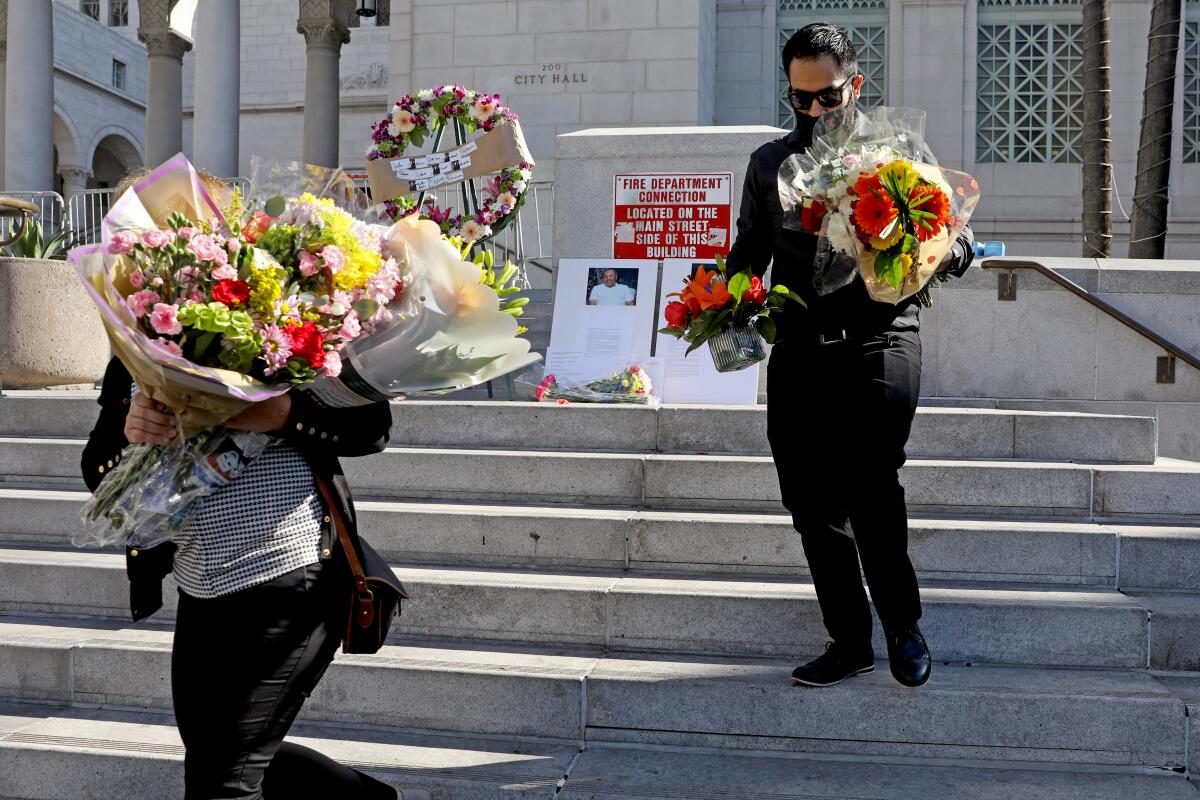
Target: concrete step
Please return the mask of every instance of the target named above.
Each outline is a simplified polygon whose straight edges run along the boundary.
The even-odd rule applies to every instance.
[[[538,504],[579,504],[657,509],[777,511],[780,502],[777,476],[771,457],[481,450],[392,447],[376,457],[348,459],[344,466],[352,487],[361,498],[429,499]],[[1082,517],[1200,520],[1200,463],[1159,458],[1153,465],[1091,465],[1025,461],[913,459],[902,469],[909,512],[987,516],[1056,515]],[[79,465],[83,442],[76,439],[0,437],[0,478],[11,486],[82,487]]]
[[[72,708],[50,705],[0,705],[0,797],[27,800],[114,800],[159,800],[183,795],[183,747],[171,716],[165,713]],[[575,745],[550,742],[471,738],[346,726],[301,724],[294,727],[288,740],[314,749],[361,770],[401,790],[425,789],[440,798],[527,800],[548,800],[578,751]]]
[[[801,580],[727,580],[610,574],[438,568],[403,566],[394,569],[412,596],[393,628],[393,635],[592,647],[620,650],[805,658],[821,651],[827,637],[812,584]],[[925,615],[921,623],[938,661],[1100,667],[1146,667],[1151,649],[1151,606],[1110,589],[1044,588],[1001,584],[985,587],[927,584],[921,588]],[[0,612],[55,614],[118,619],[127,618],[127,583],[122,553],[29,550],[0,548]],[[1200,599],[1188,596],[1192,618],[1200,616]],[[875,649],[887,653],[881,632],[876,630]],[[171,601],[161,618],[173,617]]]
[[[648,511],[575,507],[482,505],[432,502],[360,501],[357,506],[361,532],[393,563],[512,567],[574,567],[739,575],[807,575],[807,565],[799,537],[786,514]],[[913,518],[909,524],[910,554],[922,579],[1103,586],[1139,589],[1193,590],[1200,585],[1200,526],[1101,524],[1060,519],[1034,520]],[[68,490],[0,489],[0,543],[64,547],[78,524],[79,509],[88,493]]]
[[[793,687],[788,676],[795,663],[714,658],[627,656],[524,649],[483,650],[439,642],[422,646],[389,646],[376,656],[339,656],[304,709],[302,720],[424,729],[472,734],[755,750],[1116,765],[1181,770],[1188,764],[1186,701],[1178,680],[1168,685],[1144,670],[1076,670],[1003,667],[936,667],[931,684],[917,691],[903,689],[890,678],[883,663],[876,672],[821,691]],[[170,629],[8,618],[0,622],[0,699],[163,710],[169,707]]]
[[[525,402],[503,403],[443,399],[402,401],[394,404],[392,444],[407,446],[634,452],[679,452],[768,454],[765,406],[725,406],[667,405],[655,409],[632,406],[574,404],[566,406]],[[1154,463],[1158,430],[1154,418],[977,409],[921,408],[917,414],[907,450],[911,457],[1072,460],[1093,462]],[[93,394],[21,392],[0,397],[0,435],[86,437],[98,413]],[[484,392],[481,388],[456,394],[456,398]],[[496,381],[493,388],[502,389],[503,381]]]
[[[647,747],[614,747],[596,743],[581,754],[559,798],[563,800],[793,800],[861,800],[865,798],[933,798],[937,800],[1077,800],[1196,800],[1200,791],[1181,775],[1138,768],[1089,770],[1077,766],[1048,769],[1043,764],[1017,764],[1003,767],[979,761],[955,762],[909,759],[879,759],[816,757],[803,754],[768,756]]]
[[[578,753],[574,747],[533,741],[489,740],[308,724],[296,726],[290,739],[362,770],[400,789],[424,789],[442,800],[550,800],[553,796],[569,800],[795,800],[799,797],[831,800],[892,797],[970,798],[984,800],[1195,800],[1198,791],[1181,775],[1140,768],[1064,766],[978,762],[953,763],[913,759],[838,759],[833,756],[718,754],[702,750],[654,747],[626,748],[597,743]],[[169,716],[155,713],[73,709],[52,706],[0,705],[0,797],[19,796],[33,800],[106,800],[117,797],[133,800],[174,797],[181,793],[183,748]],[[562,790],[552,794],[561,779]]]

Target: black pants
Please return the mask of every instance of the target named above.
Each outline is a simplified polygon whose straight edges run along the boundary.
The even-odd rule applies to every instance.
[[[896,631],[914,624],[921,616],[919,588],[907,550],[907,517],[904,494],[898,478],[919,395],[921,360],[920,338],[916,332],[892,332],[862,340],[822,345],[813,340],[792,340],[774,347],[768,369],[768,433],[785,505],[802,540],[826,628],[836,645],[860,653],[871,647],[872,619],[862,580],[863,572],[883,628]]]
[[[296,744],[281,744],[303,704],[324,673],[340,643],[349,586],[345,563],[337,559],[300,568],[259,586],[215,599],[198,599],[180,592],[172,661],[172,686],[176,719],[185,748],[186,800],[324,797],[394,800],[397,792],[385,784]]]

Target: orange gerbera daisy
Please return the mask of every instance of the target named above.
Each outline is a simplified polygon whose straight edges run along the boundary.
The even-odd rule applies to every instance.
[[[869,237],[878,237],[897,219],[898,211],[891,199],[885,192],[877,194],[860,195],[853,205],[853,217],[856,227],[865,235]]]
[[[880,195],[884,194],[884,188],[878,174],[872,173],[859,175],[851,191],[860,198],[869,195]]]
[[[941,189],[933,185],[926,184],[915,187],[910,194],[910,207],[923,214],[914,214],[914,234],[919,241],[925,241],[939,234],[943,226],[948,224],[951,216],[949,199]]]

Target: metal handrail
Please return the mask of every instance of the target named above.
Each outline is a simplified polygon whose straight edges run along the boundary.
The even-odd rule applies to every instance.
[[[1096,308],[1157,345],[1169,354],[1200,371],[1200,358],[1190,353],[1108,303],[1054,270],[1036,261],[987,259],[981,263],[982,268],[987,269],[1013,271],[1018,269],[1035,271],[1084,300]]]

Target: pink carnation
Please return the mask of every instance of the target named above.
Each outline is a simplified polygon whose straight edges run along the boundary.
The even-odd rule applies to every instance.
[[[124,254],[130,252],[137,243],[138,240],[136,234],[131,231],[123,230],[113,234],[108,247],[108,252],[115,255]]]
[[[169,244],[173,239],[173,235],[167,231],[157,230],[151,230],[145,232],[142,237],[142,244],[151,249],[159,249]]]
[[[236,238],[230,238],[226,240],[225,244],[230,254],[235,254],[239,252],[242,246],[240,240]]]
[[[150,282],[151,285],[157,287],[161,287],[164,283],[163,279],[159,276],[155,276]]]
[[[307,251],[302,251],[300,255],[300,269],[302,276],[310,277],[317,274],[320,270],[319,260],[316,255]]]
[[[351,310],[345,315],[340,332],[340,337],[348,341],[355,339],[362,334],[361,324],[357,311]]]
[[[155,332],[167,336],[179,335],[182,331],[182,326],[177,318],[178,307],[172,304],[156,303],[150,316],[151,325]]]
[[[183,353],[182,348],[176,342],[162,338],[158,338],[152,341],[156,346],[173,355],[182,357]]]
[[[228,258],[224,251],[212,236],[202,234],[194,236],[189,242],[188,248],[200,261],[213,261]]]
[[[132,286],[137,289],[142,289],[145,284],[145,276],[140,272],[133,272],[129,277],[129,281]]]
[[[180,283],[189,283],[199,278],[201,274],[200,270],[192,266],[184,266],[175,273],[175,280]]]
[[[321,372],[322,376],[337,377],[340,373],[342,369],[342,363],[340,355],[337,351],[329,351],[325,353],[323,365]]]
[[[186,226],[178,229],[177,233],[178,237],[186,241],[191,239],[200,233],[200,231],[193,227]]]
[[[154,304],[158,303],[162,299],[156,292],[148,290],[143,290],[131,295],[126,301],[129,308],[136,318],[140,318],[146,315]]]
[[[322,250],[320,255],[331,272],[335,274],[341,270],[344,265],[344,257],[340,249],[334,245],[327,245]]]
[[[225,264],[212,271],[211,276],[214,281],[226,280],[235,280],[239,277],[237,270],[227,264]]]
[[[202,292],[194,291],[188,295],[188,299],[191,303],[198,304],[202,304],[206,302],[205,296]]]

